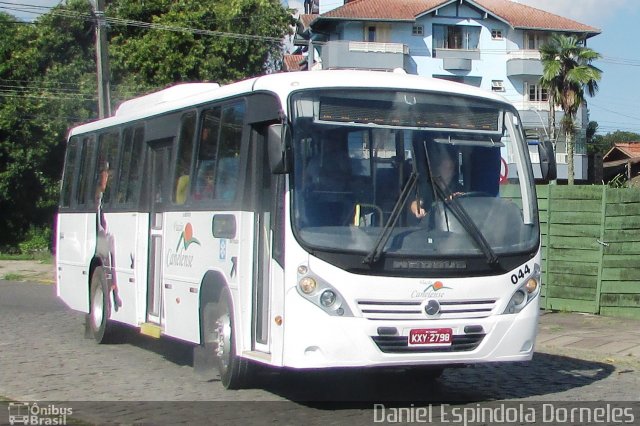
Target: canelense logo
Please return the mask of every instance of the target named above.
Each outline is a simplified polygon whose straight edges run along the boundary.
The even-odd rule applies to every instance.
[[[411,298],[440,298],[444,297],[444,292],[441,290],[451,289],[451,287],[447,287],[440,281],[436,281],[431,283],[424,283],[428,285],[424,289],[420,290],[414,290],[411,294]]]
[[[180,248],[181,244],[182,244],[185,251],[191,244],[195,244],[200,245],[200,241],[193,236],[193,228],[191,223],[187,223],[184,228],[180,236],[176,249],[177,252]]]
[[[192,267],[193,256],[184,252],[193,244],[201,245],[198,239],[193,236],[194,232],[191,223],[187,223],[181,233],[175,250],[176,251],[169,249],[167,253],[167,266]]]

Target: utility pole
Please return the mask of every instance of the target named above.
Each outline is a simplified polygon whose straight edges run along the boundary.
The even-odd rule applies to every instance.
[[[105,118],[111,116],[110,95],[110,79],[108,55],[106,24],[104,17],[104,0],[93,0],[96,19],[96,60],[97,72],[98,94],[98,104],[99,118]]]

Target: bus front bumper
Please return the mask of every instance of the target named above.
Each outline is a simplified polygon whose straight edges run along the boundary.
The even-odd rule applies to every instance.
[[[339,367],[361,367],[468,364],[495,362],[527,361],[532,358],[538,325],[539,309],[537,297],[517,314],[493,315],[488,317],[450,320],[428,319],[417,321],[374,321],[363,318],[331,316],[303,299],[292,300],[289,296],[284,324],[284,340],[283,367],[307,369]],[[409,331],[417,329],[451,329],[453,337],[451,344],[408,346]]]

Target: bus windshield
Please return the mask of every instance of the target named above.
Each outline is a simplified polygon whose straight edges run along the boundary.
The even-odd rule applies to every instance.
[[[296,236],[305,249],[361,254],[364,262],[374,262],[382,255],[412,257],[482,256],[489,262],[498,262],[500,255],[535,250],[539,242],[539,230],[534,184],[522,127],[517,114],[509,105],[490,100],[447,94],[383,90],[316,90],[296,93],[292,98],[293,154],[294,158],[292,219]]]

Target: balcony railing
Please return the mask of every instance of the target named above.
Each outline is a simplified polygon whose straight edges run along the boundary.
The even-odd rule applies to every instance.
[[[514,59],[535,59],[540,60],[541,58],[540,52],[537,50],[531,50],[523,49],[521,50],[516,50],[507,52],[507,60]]]
[[[390,71],[398,68],[403,69],[409,73],[416,73],[415,68],[415,64],[412,60],[409,54],[409,47],[400,43],[390,43],[368,42],[339,40],[326,42],[322,47],[321,54],[323,69],[369,69]]]
[[[409,49],[406,45],[399,43],[391,43],[369,42],[360,42],[350,41],[348,46],[349,52],[367,52],[390,53],[404,54],[407,55],[409,54]]]
[[[507,53],[507,76],[531,76],[538,77],[542,75],[543,69],[542,63],[540,57],[540,52],[536,50],[519,50],[515,51],[511,51]]]

